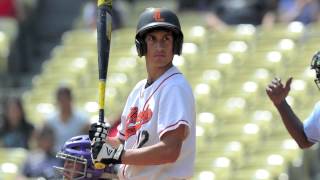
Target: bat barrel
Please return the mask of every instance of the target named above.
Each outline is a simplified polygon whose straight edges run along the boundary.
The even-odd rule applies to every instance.
[[[109,59],[110,43],[111,37],[107,34],[110,34],[106,31],[111,27],[107,27],[107,6],[105,5],[100,5],[98,9],[98,13],[97,30],[98,51],[98,57],[99,75],[99,79],[102,80],[106,80],[107,75],[108,63]],[[108,20],[111,21],[111,20],[112,19]]]

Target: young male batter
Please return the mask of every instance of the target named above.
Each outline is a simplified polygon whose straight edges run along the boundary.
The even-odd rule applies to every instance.
[[[94,162],[101,162],[105,164],[122,164],[118,174],[120,179],[141,180],[177,180],[188,179],[192,177],[194,168],[195,150],[195,104],[192,89],[183,75],[172,63],[175,54],[180,55],[183,42],[183,36],[177,16],[169,10],[164,8],[148,8],[141,14],[137,27],[135,42],[139,56],[145,56],[147,75],[147,79],[138,82],[131,92],[127,100],[121,119],[121,123],[118,128],[119,132],[117,138],[109,138],[104,142],[106,135],[106,129],[104,124],[98,123],[93,124],[89,133],[94,141],[92,145],[92,154]]]

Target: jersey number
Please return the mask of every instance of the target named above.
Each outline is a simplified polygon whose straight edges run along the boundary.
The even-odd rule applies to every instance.
[[[149,138],[149,134],[148,131],[144,130],[139,132],[137,141],[138,143],[138,148],[140,148],[147,142]]]

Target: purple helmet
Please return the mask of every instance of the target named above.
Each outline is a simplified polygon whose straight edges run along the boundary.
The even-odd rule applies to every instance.
[[[61,151],[57,153],[56,157],[65,161],[63,167],[54,167],[63,175],[64,179],[83,179],[87,180],[108,177],[106,172],[110,172],[110,168],[108,167],[105,169],[99,170],[101,169],[95,169],[91,157],[91,143],[88,135],[82,135],[73,137],[67,141],[65,143]]]

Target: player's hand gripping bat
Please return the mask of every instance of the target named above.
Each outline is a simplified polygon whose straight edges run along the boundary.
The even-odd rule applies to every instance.
[[[98,0],[97,3],[97,11],[98,9],[97,18],[97,34],[98,58],[99,80],[99,95],[98,93],[99,99],[99,122],[102,123],[104,122],[104,114],[105,96],[106,82],[108,66],[109,58],[110,46],[112,26],[112,0]],[[94,164],[96,169],[101,169],[106,168],[104,164],[99,162],[95,162]]]

